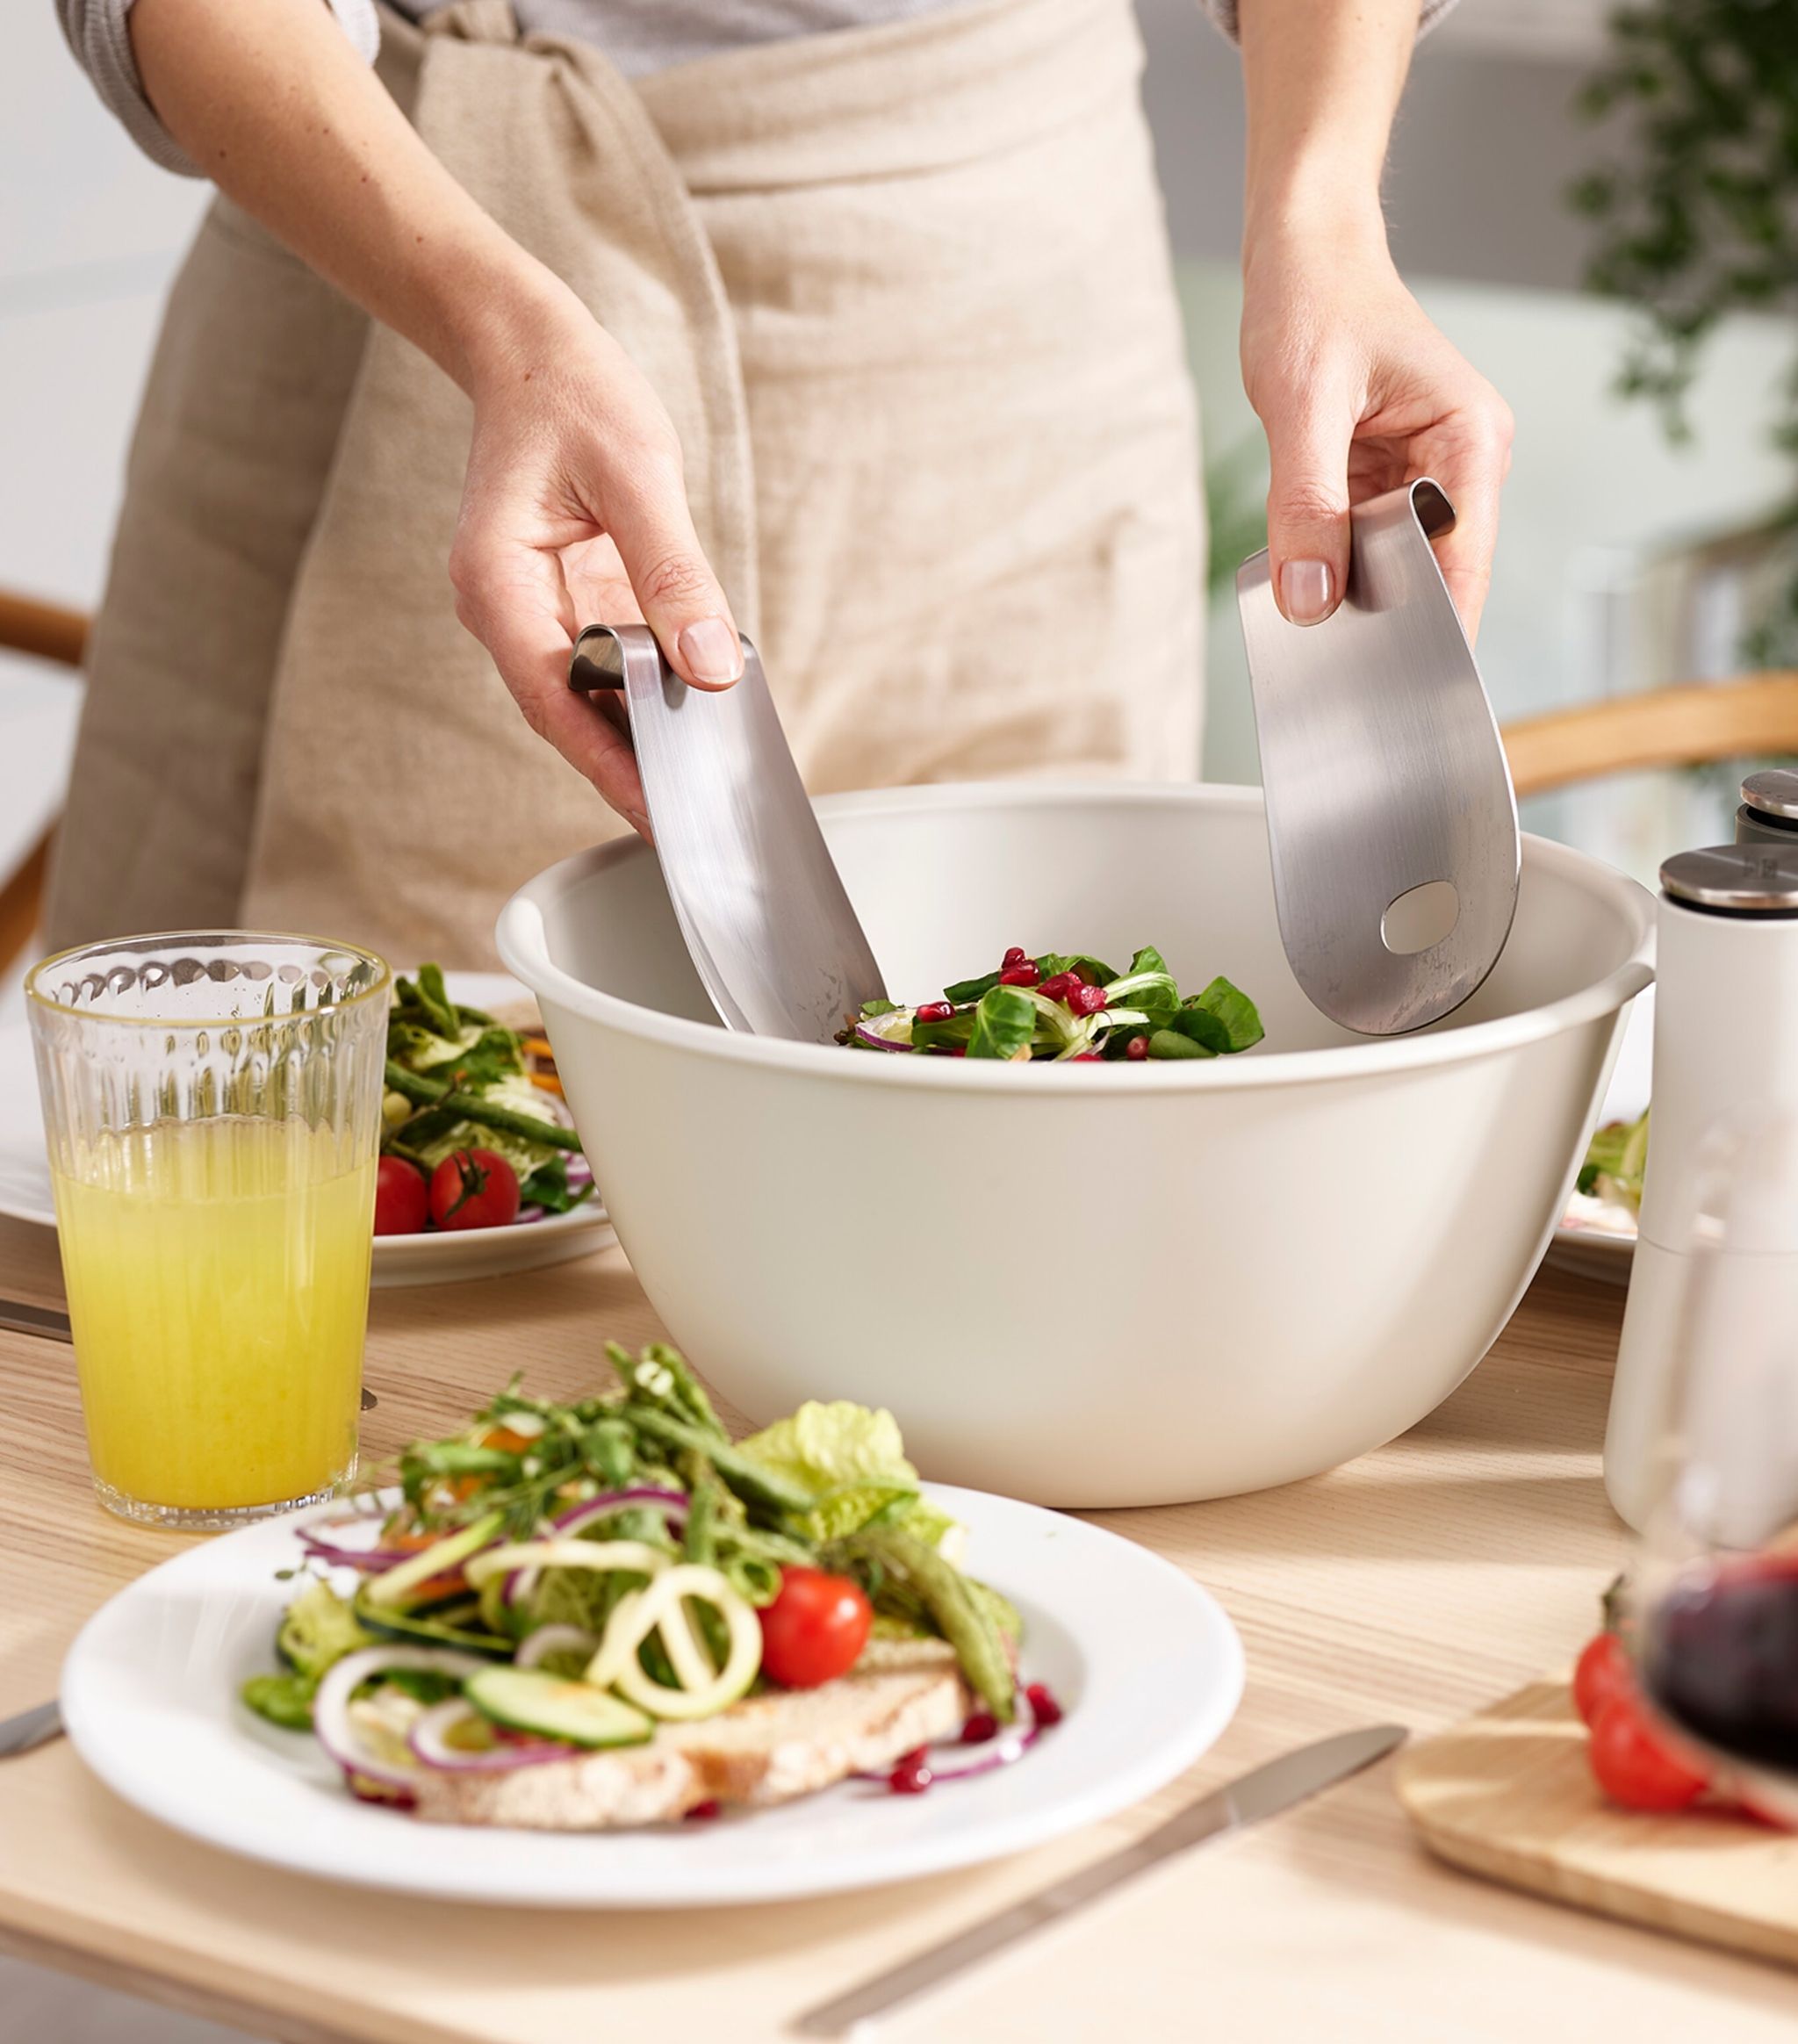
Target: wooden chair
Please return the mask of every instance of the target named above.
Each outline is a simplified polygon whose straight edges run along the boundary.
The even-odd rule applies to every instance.
[[[0,591],[0,646],[76,669],[83,666],[90,622],[83,613]],[[49,824],[20,866],[0,886],[0,972],[12,965],[30,943],[39,923],[49,853],[55,827]]]
[[[1766,672],[1712,684],[1685,685],[1606,699],[1509,724],[1501,731],[1518,796],[1542,793],[1617,772],[1798,754],[1798,672]]]

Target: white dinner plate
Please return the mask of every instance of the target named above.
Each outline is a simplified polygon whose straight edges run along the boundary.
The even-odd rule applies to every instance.
[[[1574,1192],[1555,1231],[1549,1258],[1558,1268],[1620,1285],[1629,1284],[1636,1232],[1636,1216],[1630,1209]],[[1651,1074],[1655,988],[1651,985],[1635,999],[1627,1020],[1623,1037],[1599,1118],[1599,1125],[1637,1119],[1649,1106]]]
[[[374,1241],[371,1282],[375,1287],[417,1285],[526,1271],[586,1255],[616,1239],[603,1206],[596,1196],[567,1213],[500,1228],[378,1237]],[[0,1214],[54,1227],[55,1214],[29,1026],[20,1023],[0,1027]],[[452,1000],[490,1011],[533,1000],[527,989],[506,974],[449,974],[445,982]]]
[[[276,1576],[301,1558],[294,1529],[340,1504],[253,1525],[176,1556],[120,1592],[81,1631],[63,1666],[61,1703],[68,1734],[83,1760],[111,1790],[153,1817],[207,1844],[286,1869],[381,1889],[529,1907],[633,1908],[747,1903],[845,1890],[977,1863],[1036,1845],[1135,1803],[1177,1774],[1212,1745],[1236,1709],[1244,1672],[1235,1629],[1208,1593],[1154,1552],[1075,1519],[984,1493],[932,1486],[928,1494],[969,1529],[968,1566],[1014,1600],[1026,1623],[1022,1678],[1047,1681],[1068,1712],[1017,1764],[905,1797],[879,1783],[852,1781],[778,1808],[634,1832],[572,1835],[435,1825],[354,1800],[309,1734],[284,1732],[252,1716],[236,1698],[245,1678],[274,1668],[273,1634],[293,1585]]]

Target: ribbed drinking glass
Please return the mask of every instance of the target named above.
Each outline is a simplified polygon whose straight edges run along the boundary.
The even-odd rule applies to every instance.
[[[329,1496],[355,1472],[390,975],[384,961],[361,950],[289,936],[224,932],[146,936],[87,946],[37,965],[26,986],[82,1399],[97,1491],[107,1507],[138,1522],[212,1529]]]

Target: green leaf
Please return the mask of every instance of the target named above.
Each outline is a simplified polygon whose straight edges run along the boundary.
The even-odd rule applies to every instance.
[[[975,1026],[976,1015],[975,1006],[967,1006],[945,1019],[932,1022],[920,1022],[914,1017],[911,1033],[912,1047],[916,1051],[967,1047]]]
[[[900,1004],[886,999],[874,999],[863,1004],[859,1010],[859,1018],[865,1021],[901,1011]]]
[[[1039,1011],[1036,1004],[1018,988],[996,985],[982,997],[975,1010],[974,1026],[967,1043],[967,1057],[1001,1060],[1028,1059]]]
[[[1216,1054],[1189,1036],[1171,1028],[1154,1030],[1149,1038],[1148,1056],[1159,1060],[1209,1059]]]
[[[1162,955],[1154,946],[1146,946],[1134,953],[1126,977],[1130,977],[1147,973],[1167,974],[1169,969]]]
[[[905,1457],[899,1428],[889,1412],[842,1401],[806,1401],[791,1415],[737,1444],[739,1457],[815,1494],[815,1506],[797,1520],[802,1529],[816,1540],[840,1538],[866,1525],[899,1502],[917,1500],[920,1485],[917,1472]]]
[[[520,1190],[521,1205],[539,1206],[548,1213],[560,1213],[568,1212],[593,1195],[595,1187],[590,1178],[576,1190],[570,1189],[566,1161],[558,1155],[539,1166],[521,1181]]]
[[[1087,983],[1104,986],[1118,976],[1114,968],[1090,954],[1048,954],[1036,961],[1042,978],[1046,979],[1071,971]]]
[[[1001,973],[997,969],[979,977],[954,983],[944,989],[944,997],[957,1005],[978,1002],[985,993],[998,985]]]
[[[1233,1047],[1226,1025],[1217,1016],[1197,1005],[1196,998],[1183,1004],[1169,1023],[1168,1028],[1187,1037],[1212,1055],[1228,1054]]]
[[[1265,1033],[1255,1003],[1221,975],[1186,1004],[1185,1007],[1213,1016],[1223,1026],[1227,1040],[1220,1047],[1228,1052],[1245,1051],[1263,1040]]]

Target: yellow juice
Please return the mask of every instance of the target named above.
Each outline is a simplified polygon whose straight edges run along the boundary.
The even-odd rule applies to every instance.
[[[350,1471],[355,1455],[371,1247],[375,1156],[353,1162],[342,1135],[298,1121],[220,1117],[101,1136],[83,1156],[81,1177],[55,1174],[60,1242],[91,1461],[98,1481],[133,1501],[180,1508],[225,1510],[309,1497],[327,1489]]]

